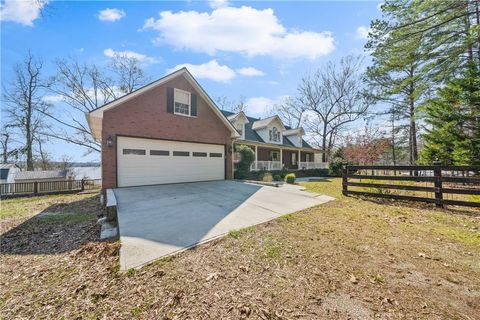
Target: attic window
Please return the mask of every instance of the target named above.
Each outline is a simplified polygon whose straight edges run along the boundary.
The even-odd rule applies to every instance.
[[[273,127],[269,132],[270,141],[279,142],[280,142],[280,133],[276,127]]]
[[[241,136],[243,136],[243,132],[244,124],[239,122],[235,122],[235,128]]]
[[[189,116],[190,114],[190,101],[191,101],[189,92],[178,89],[175,88],[174,93],[174,113],[177,114],[185,115]]]

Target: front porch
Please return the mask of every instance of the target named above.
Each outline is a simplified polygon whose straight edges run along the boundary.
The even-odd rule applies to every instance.
[[[320,156],[315,157],[316,153],[299,149],[281,147],[277,148],[273,147],[253,146],[249,146],[255,151],[255,161],[251,164],[250,169],[252,171],[258,171],[263,170],[267,171],[288,170],[300,170],[319,169],[328,168],[328,163],[316,162],[314,158],[321,159]],[[318,156],[322,153],[318,152]]]

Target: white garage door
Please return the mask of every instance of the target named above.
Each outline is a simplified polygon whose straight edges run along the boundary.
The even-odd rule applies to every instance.
[[[220,145],[204,144],[124,137],[118,137],[117,142],[117,164],[118,186],[120,187],[187,182],[217,180],[224,180],[225,172],[224,146]]]

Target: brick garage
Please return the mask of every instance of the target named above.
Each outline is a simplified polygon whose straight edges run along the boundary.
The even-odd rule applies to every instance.
[[[101,126],[102,156],[102,176],[104,189],[117,187],[118,160],[117,147],[118,140],[120,136],[168,140],[207,144],[220,145],[224,151],[225,163],[224,178],[232,179],[232,155],[231,151],[232,143],[232,127],[227,126],[228,120],[222,119],[223,115],[215,111],[204,96],[198,86],[191,76],[186,69],[183,69],[166,81],[125,100],[110,108],[105,108],[102,113]],[[167,88],[176,88],[190,93],[196,97],[196,116],[185,116],[172,113],[167,111]],[[89,119],[92,129],[96,126],[92,124],[94,119]],[[90,116],[95,117],[94,111]],[[111,147],[107,145],[110,140]]]

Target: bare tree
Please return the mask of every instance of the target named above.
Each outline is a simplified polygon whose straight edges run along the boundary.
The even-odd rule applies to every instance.
[[[29,52],[23,62],[14,66],[14,75],[13,80],[8,88],[4,88],[4,101],[7,108],[8,125],[13,128],[17,128],[23,140],[21,149],[25,152],[26,158],[26,169],[30,171],[34,170],[33,153],[33,146],[36,140],[40,135],[45,126],[44,114],[48,112],[49,106],[42,98],[46,84],[43,80],[41,75],[43,66],[43,62],[36,58]]]
[[[87,152],[100,152],[101,148],[100,144],[94,140],[83,113],[89,112],[125,94],[130,93],[146,83],[146,78],[138,60],[124,55],[117,55],[112,58],[110,67],[111,75],[106,70],[102,70],[94,65],[90,66],[71,60],[60,60],[56,61],[57,69],[57,74],[50,79],[51,91],[60,98],[64,105],[63,117],[58,117],[59,113],[46,115],[61,125],[61,129],[50,130],[43,133],[48,136],[85,147]]]
[[[40,167],[43,170],[47,170],[51,169],[51,157],[49,153],[44,149],[44,145],[45,139],[42,138],[44,137],[37,137],[36,140],[36,144],[38,148],[37,153],[36,151],[37,156],[33,157],[36,163],[36,167]]]
[[[242,112],[240,111],[246,112],[246,111],[248,107],[246,103],[246,99],[244,96],[240,96],[238,100],[239,101],[236,101],[232,100],[225,96],[220,96],[215,99],[216,104],[221,108],[219,109],[230,111],[236,113]]]
[[[3,163],[8,163],[9,158],[10,154],[10,145],[12,137],[11,134],[11,130],[9,126],[7,125],[2,124],[2,132],[0,138],[0,142],[2,150],[1,154]]]
[[[111,68],[112,72],[116,75],[118,86],[118,88],[122,93],[127,94],[137,89],[145,84],[148,80],[143,70],[140,66],[138,59],[129,56],[125,53],[120,53],[116,52],[113,57],[111,61]]]
[[[290,97],[286,97],[278,104],[274,105],[271,113],[278,115],[282,119],[283,123],[292,128],[297,128],[301,126],[304,120],[305,112],[305,108],[303,104],[297,99]]]
[[[369,104],[364,94],[362,83],[363,76],[360,71],[362,66],[363,61],[361,57],[348,56],[341,59],[338,63],[334,62],[329,62],[325,68],[317,71],[310,75],[303,78],[298,89],[299,95],[298,100],[305,109],[307,116],[306,118],[307,130],[321,138],[319,144],[326,153],[322,154],[323,161],[327,161],[327,158],[335,143],[336,136],[347,124],[357,120],[364,116],[368,109]]]

